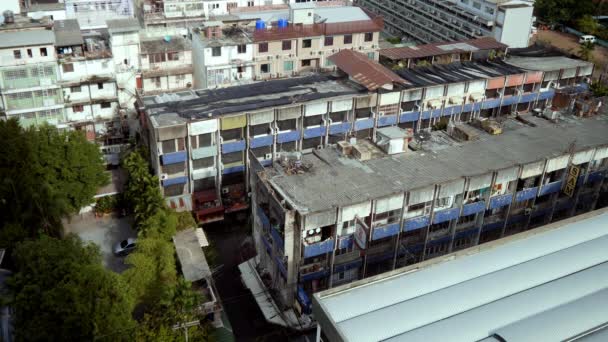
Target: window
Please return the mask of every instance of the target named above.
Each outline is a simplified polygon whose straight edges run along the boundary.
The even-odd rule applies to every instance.
[[[302,42],[302,48],[311,48],[312,46],[312,40],[310,39],[304,39]]]
[[[166,57],[164,53],[155,53],[157,54],[152,54],[148,55],[149,61],[151,63],[160,63],[165,61],[166,59]]]
[[[111,108],[111,103],[109,102],[103,102],[100,104],[101,108]]]
[[[81,86],[73,86],[71,87],[70,88],[70,92],[73,93],[78,93],[82,91]]]
[[[243,54],[247,52],[247,46],[245,44],[241,44],[237,46],[237,51],[239,54]]]
[[[68,64],[63,64],[62,67],[64,73],[73,72],[74,70],[74,65],[71,63],[66,63]]]
[[[324,46],[333,46],[333,38],[335,37],[331,36],[326,36],[324,42]]]
[[[264,53],[268,52],[268,43],[261,43],[259,44],[258,45],[258,52],[260,53]]]
[[[33,55],[32,49],[27,49],[27,54],[30,59],[31,57],[32,59]]]
[[[286,40],[282,41],[282,50],[291,50],[292,44],[291,40]]]
[[[481,3],[477,2],[473,2],[473,7],[477,9],[481,9]]]
[[[97,86],[98,90],[102,90],[104,87],[103,83],[97,83]]]
[[[466,5],[468,5],[469,4],[469,0],[460,0],[460,2]]]
[[[375,54],[374,52],[371,52],[367,53],[367,55],[368,59],[373,60],[375,60]]]
[[[232,153],[222,154],[222,164],[226,165],[227,164],[243,162],[243,153],[241,152],[234,152]]]
[[[309,59],[305,59],[307,60],[302,60],[301,65],[302,63],[302,67],[310,67],[311,65],[311,60]]]
[[[253,7],[254,5],[254,1],[248,1],[247,4],[248,7]]]
[[[172,185],[164,187],[164,195],[168,197],[180,195],[183,193],[184,189],[184,184],[174,184],[176,185]]]
[[[13,55],[15,59],[21,59],[22,57],[21,55],[21,51],[19,50],[13,50]]]
[[[313,116],[308,116],[304,117],[304,127],[318,126],[322,124],[323,122],[323,120],[322,115],[315,115]]]
[[[161,142],[162,148],[162,153],[164,154],[169,153],[176,152],[176,146],[175,141],[174,139],[170,139]]]
[[[260,72],[263,73],[269,73],[270,71],[270,64],[263,64],[261,65],[260,66]]]
[[[76,105],[72,106],[72,111],[75,112],[83,112],[84,110],[84,106],[82,105]]]
[[[44,57],[45,57],[49,54],[47,54],[47,49],[45,48],[40,48],[40,55]]]
[[[283,120],[277,121],[277,125],[279,129],[279,131],[283,132],[284,131],[288,131],[296,129],[296,119],[289,119],[287,120]]]
[[[493,8],[486,6],[485,8],[485,12],[489,14],[494,15],[494,8]]]
[[[257,136],[270,134],[270,127],[268,123],[263,123],[265,124],[251,125],[249,128],[251,137],[252,136]]]
[[[368,32],[364,34],[364,41],[367,42],[372,42],[373,40],[373,36],[374,36],[373,32]]]
[[[348,35],[344,35],[343,39],[343,43],[346,44],[352,44],[352,38],[353,38],[352,34],[346,34]]]
[[[236,128],[232,129],[224,130],[219,131],[223,141],[227,142],[230,141],[241,140],[243,137],[243,129],[241,128]]]
[[[179,53],[177,52],[169,52],[167,55],[167,59],[170,61],[179,61]]]
[[[178,162],[180,163],[176,163],[162,166],[162,173],[170,174],[170,175],[179,173],[183,173],[185,170],[185,162]]]
[[[292,71],[293,71],[293,65],[294,65],[293,61],[284,61],[284,64],[283,69],[285,72]]]
[[[451,198],[449,197],[443,197],[445,198],[440,198],[436,199],[435,206],[436,208],[445,207],[451,204]]]
[[[217,57],[221,56],[221,47],[213,47],[212,50],[212,55],[213,57]]]
[[[205,157],[207,158],[196,159],[192,161],[193,167],[196,170],[211,167],[215,166],[214,165],[214,157]]]
[[[152,77],[151,80],[152,84],[153,82],[156,88],[160,88],[161,86],[161,78],[159,77]]]

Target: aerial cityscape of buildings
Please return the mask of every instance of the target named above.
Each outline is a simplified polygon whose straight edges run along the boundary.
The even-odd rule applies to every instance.
[[[527,264],[556,265],[570,259],[574,247],[592,252],[606,236],[590,232],[607,214],[592,214],[608,204],[608,120],[605,101],[589,89],[598,72],[594,62],[546,47],[532,47],[535,29],[534,2],[513,0],[396,0],[315,1],[275,0],[4,0],[0,6],[0,120],[17,119],[21,126],[33,128],[49,124],[65,131],[78,130],[99,146],[109,170],[119,170],[122,157],[136,143],[143,148],[166,205],[178,212],[190,212],[201,228],[231,225],[235,218],[246,219],[254,257],[241,259],[237,269],[267,322],[302,332],[315,331],[317,341],[383,340],[427,337],[443,341],[452,325],[460,324],[466,312],[448,304],[453,312],[414,318],[407,326],[393,319],[434,304],[442,296],[454,298],[481,291],[480,277],[518,272]],[[501,306],[524,300],[539,286],[558,287],[583,267],[569,263],[570,268],[527,283],[520,289],[505,290],[470,307],[503,319],[472,327],[453,340],[515,341],[517,329],[508,324],[540,314],[538,310],[496,315]],[[206,312],[221,327],[221,295],[212,286],[214,274],[200,248],[209,246],[202,228],[179,232],[173,239],[187,281],[205,283]],[[419,290],[436,281],[442,271],[452,275],[458,264],[479,272],[437,283],[435,290]],[[584,325],[555,337],[564,340],[595,327]],[[517,255],[525,243],[526,253],[510,264],[498,264],[506,254]],[[599,286],[572,298],[580,302],[585,295],[607,291]],[[544,305],[566,311],[575,309],[561,301]],[[602,273],[600,262],[587,255],[595,268],[584,271]],[[578,241],[571,232],[577,228],[587,239]],[[549,245],[563,234],[565,246]]]

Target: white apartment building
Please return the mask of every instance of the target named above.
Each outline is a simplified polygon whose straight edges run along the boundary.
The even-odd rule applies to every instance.
[[[195,31],[192,36],[193,54],[196,66],[194,70],[194,87],[203,89],[234,85],[246,84],[253,81],[255,67],[253,61],[254,44],[249,34],[240,28],[222,30],[222,23],[209,22],[199,31]]]
[[[80,25],[81,29],[97,29],[106,27],[106,20],[126,18],[134,17],[134,9],[133,0],[64,0],[67,18],[72,19],[77,19]]]
[[[360,5],[384,17],[386,26],[385,30],[389,33],[410,38],[418,42],[427,43],[445,41],[464,40],[486,36],[493,37],[498,41],[507,45],[512,48],[528,47],[533,19],[533,2],[516,0],[451,0],[447,1],[433,0],[355,0],[356,4]]]
[[[54,47],[55,37],[53,31],[49,29],[51,23],[45,18],[35,22],[27,18],[16,16],[13,21],[7,22],[0,27],[0,89],[2,118],[18,118],[24,126],[46,123],[57,124],[64,121],[63,95],[57,83],[58,79],[57,60]]]
[[[112,54],[106,40],[82,35],[76,19],[54,22],[55,44],[59,65],[59,84],[62,88],[65,107],[66,120],[69,124],[73,125],[110,120],[118,115],[117,88],[114,73]]]
[[[118,98],[120,106],[128,112],[134,111],[133,104],[136,100],[137,83],[139,70],[141,66],[139,52],[140,39],[139,32],[140,28],[139,21],[133,17],[128,19],[116,19],[107,21],[108,30],[110,37],[110,45],[113,57],[113,62],[118,90]]]
[[[182,90],[192,87],[193,80],[192,50],[190,41],[180,36],[168,36],[161,38],[141,40],[140,45],[141,77],[141,91],[145,94],[158,94],[166,92]]]

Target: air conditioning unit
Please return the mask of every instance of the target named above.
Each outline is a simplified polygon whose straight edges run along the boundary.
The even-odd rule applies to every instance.
[[[169,179],[168,178],[168,174],[164,173],[160,175],[160,179],[163,180]]]
[[[264,155],[264,159],[269,160],[267,159],[272,159],[272,153],[268,153]]]

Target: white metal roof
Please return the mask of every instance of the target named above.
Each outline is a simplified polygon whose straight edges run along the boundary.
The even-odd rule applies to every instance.
[[[55,36],[52,30],[25,30],[24,31],[8,32],[2,32],[0,35],[0,48],[28,46],[46,45],[55,43]]]
[[[401,341],[478,341],[495,333],[507,341],[519,341],[560,340],[568,338],[608,321],[608,307],[587,309],[588,303],[607,301],[608,292],[608,208],[526,232],[518,235],[447,256],[441,259],[406,268],[323,292],[315,294],[313,311],[324,330],[331,321],[328,336],[335,329],[337,340],[350,341],[378,341],[382,340]],[[563,322],[560,327],[552,327],[557,322]]]

